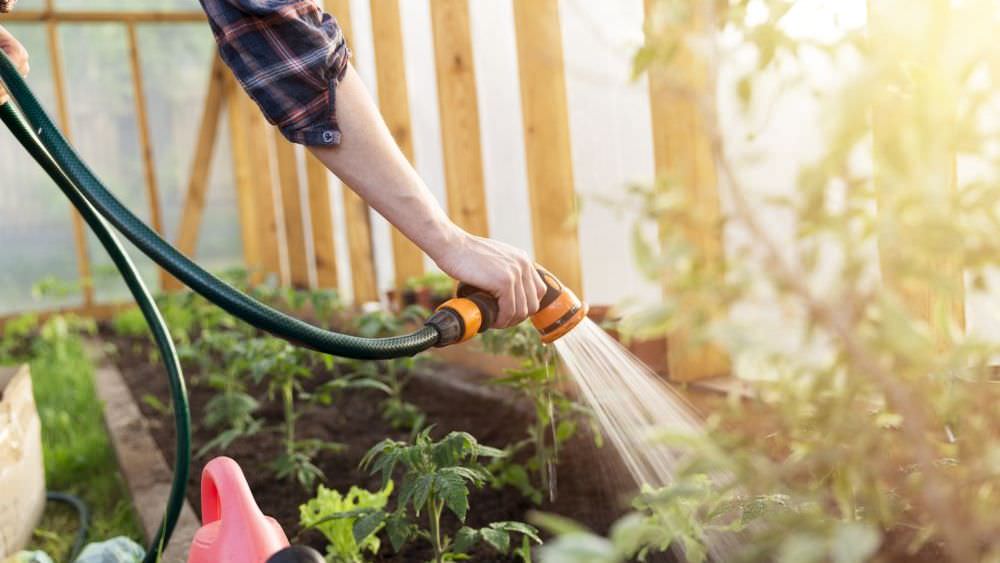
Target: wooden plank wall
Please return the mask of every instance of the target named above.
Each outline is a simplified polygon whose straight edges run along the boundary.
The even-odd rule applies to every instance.
[[[309,272],[309,255],[306,243],[306,229],[301,205],[298,157],[295,145],[285,139],[276,128],[272,128],[272,132],[276,156],[284,222],[283,220],[291,286],[298,288],[306,288],[310,287]]]
[[[353,294],[355,302],[367,302],[379,300],[374,260],[371,230],[370,209],[364,201],[347,186],[342,185],[342,200]],[[324,0],[325,8],[337,18],[348,44],[353,45],[356,52],[350,6],[350,0]]]
[[[576,196],[574,187],[560,17],[558,0],[513,0],[514,9],[527,167],[535,259],[584,299],[577,221]]]
[[[722,272],[723,250],[721,216],[716,177],[709,138],[700,109],[689,93],[678,91],[677,84],[682,84],[696,92],[704,92],[709,83],[707,69],[692,52],[678,52],[670,64],[654,65],[649,72],[649,89],[655,165],[658,176],[669,176],[685,187],[688,206],[692,207],[692,216],[697,218],[685,234],[710,261],[720,266],[711,270]],[[668,372],[671,380],[686,381],[727,374],[731,371],[728,358],[716,347],[709,344],[694,346],[685,331],[679,330],[669,336]],[[645,8],[648,22],[657,4],[656,0],[645,0]],[[690,30],[699,29],[701,22],[693,10]],[[677,228],[677,225],[663,224],[661,228]]]
[[[370,0],[374,44],[379,108],[391,133],[402,151],[410,162],[414,162],[412,132],[404,58],[404,50],[399,5],[399,0]],[[393,228],[392,237],[395,277],[395,286],[401,287],[411,278],[423,274],[423,253],[400,232]]]
[[[308,206],[312,231],[313,255],[315,260],[316,282],[319,288],[337,288],[339,284],[336,260],[336,249],[334,239],[334,228],[331,197],[329,186],[329,172],[321,162],[306,151],[306,178],[308,194]]]
[[[262,282],[266,269],[261,248],[261,232],[260,225],[265,222],[259,210],[259,200],[258,193],[255,189],[255,163],[260,164],[253,156],[250,133],[252,121],[250,115],[257,110],[230,73],[226,73],[226,96],[229,118],[230,144],[234,183],[236,190],[244,263],[249,273],[251,283]]]
[[[461,228],[480,236],[490,236],[482,161],[477,91],[474,69],[468,0],[436,0],[430,3],[431,10],[443,148],[448,213]]]

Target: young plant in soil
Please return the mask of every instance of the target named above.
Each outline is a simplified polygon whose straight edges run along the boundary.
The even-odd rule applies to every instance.
[[[205,425],[220,431],[215,437],[200,448],[196,455],[203,456],[215,449],[226,450],[236,439],[252,436],[261,430],[263,422],[254,416],[260,405],[256,399],[247,392],[247,375],[259,359],[254,346],[245,347],[245,339],[241,334],[228,330],[220,331],[204,330],[195,345],[181,348],[181,357],[199,363],[203,382],[219,392],[206,403],[202,420]]]
[[[346,495],[320,485],[315,497],[300,507],[300,523],[304,529],[314,528],[321,532],[327,540],[327,559],[335,563],[364,563],[365,553],[376,554],[382,545],[376,533],[384,527],[382,523],[373,528],[359,529],[357,538],[355,534],[355,526],[365,515],[384,509],[393,489],[393,482],[389,481],[381,491],[375,493],[353,486]]]
[[[249,348],[257,350],[256,360],[250,368],[252,375],[258,383],[266,380],[269,398],[279,400],[282,406],[283,420],[281,429],[285,451],[275,460],[273,467],[277,477],[294,479],[307,491],[311,490],[317,478],[323,478],[323,473],[313,462],[313,458],[323,451],[339,451],[343,449],[342,444],[326,442],[314,439],[299,439],[296,434],[296,422],[298,415],[296,400],[303,392],[302,381],[312,376],[311,354],[282,340],[264,337],[251,341]]]
[[[10,364],[30,358],[32,350],[31,338],[39,326],[39,318],[33,314],[24,314],[10,320],[3,325],[3,330],[0,336],[0,364]]]
[[[562,392],[554,349],[541,343],[537,331],[526,322],[505,331],[489,331],[480,336],[484,349],[490,353],[508,355],[521,359],[521,367],[506,371],[506,376],[493,382],[513,389],[532,401],[534,418],[526,438],[507,447],[508,455],[494,462],[490,468],[496,485],[512,485],[538,505],[546,492],[552,501],[556,492],[556,467],[560,447],[576,433],[579,418],[589,413]],[[530,449],[531,456],[525,466],[512,461],[517,453]],[[530,473],[537,476],[541,490],[534,485]],[[601,433],[597,431],[594,435],[600,444]]]
[[[375,445],[362,459],[361,467],[381,476],[382,486],[387,487],[396,468],[403,470],[401,484],[395,496],[395,510],[390,512],[380,509],[350,512],[331,516],[357,518],[353,528],[355,540],[362,541],[383,526],[395,551],[399,552],[406,543],[415,538],[422,538],[432,546],[434,563],[467,559],[466,552],[481,541],[503,554],[510,552],[513,534],[522,535],[522,541],[516,552],[524,561],[530,561],[531,542],[541,543],[535,528],[525,523],[512,521],[495,522],[481,528],[461,527],[452,539],[442,532],[442,520],[446,509],[464,524],[469,511],[469,487],[482,487],[490,478],[489,472],[479,463],[480,458],[496,459],[505,455],[503,451],[479,444],[472,435],[462,432],[452,432],[436,443],[432,438],[429,429],[421,432],[409,443],[387,439]],[[419,524],[422,516],[425,524]]]
[[[382,404],[383,418],[396,429],[407,430],[415,434],[420,430],[426,419],[425,415],[417,406],[403,400],[403,392],[412,375],[414,369],[422,359],[418,358],[399,358],[375,362],[365,362],[349,361],[347,371],[352,376],[380,380],[384,384],[381,388],[388,396]],[[361,336],[372,338],[392,336],[405,332],[411,324],[423,322],[428,312],[420,306],[410,306],[397,315],[384,311],[376,311],[359,316],[355,322],[356,331]]]

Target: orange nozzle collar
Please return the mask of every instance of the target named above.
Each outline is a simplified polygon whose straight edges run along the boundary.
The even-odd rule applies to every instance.
[[[567,333],[584,319],[588,310],[587,305],[581,302],[575,294],[546,272],[545,279],[547,285],[558,289],[558,295],[552,300],[543,300],[543,307],[531,318],[533,326],[540,332],[542,342],[548,344],[558,339]]]

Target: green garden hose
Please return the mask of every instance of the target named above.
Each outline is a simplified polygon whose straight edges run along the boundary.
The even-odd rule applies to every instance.
[[[83,548],[88,534],[90,522],[90,515],[87,506],[83,500],[77,496],[67,493],[49,491],[46,496],[47,501],[64,503],[72,507],[76,512],[79,520],[77,533],[66,557],[66,562],[73,563]]]
[[[337,356],[358,359],[386,359],[413,355],[436,345],[441,335],[433,325],[426,325],[411,334],[387,338],[363,338],[325,330],[280,312],[244,294],[206,271],[173,247],[139,219],[108,191],[76,154],[46,113],[8,58],[4,55],[0,60],[0,78],[30,124],[35,135],[61,170],[70,178],[89,203],[118,230],[146,255],[196,292],[231,314],[260,329],[310,349]]]
[[[175,526],[185,500],[190,467],[191,451],[190,414],[186,391],[180,364],[167,327],[134,265],[117,237],[40,144],[23,118],[11,103],[5,103],[0,108],[0,119],[7,126],[22,145],[58,186],[81,214],[110,256],[136,301],[152,333],[167,371],[175,418],[175,428],[177,439],[173,480],[165,514],[157,533],[152,540],[144,562],[149,563],[156,561],[160,552],[164,549]],[[4,56],[0,63],[7,62]]]

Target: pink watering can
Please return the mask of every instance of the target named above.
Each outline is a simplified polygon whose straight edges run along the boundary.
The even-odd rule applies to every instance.
[[[256,503],[241,468],[232,458],[218,457],[209,462],[202,471],[201,491],[202,519],[203,525],[196,533],[190,549],[188,563],[265,563],[269,557],[289,545],[286,535],[276,520],[263,514]]]

